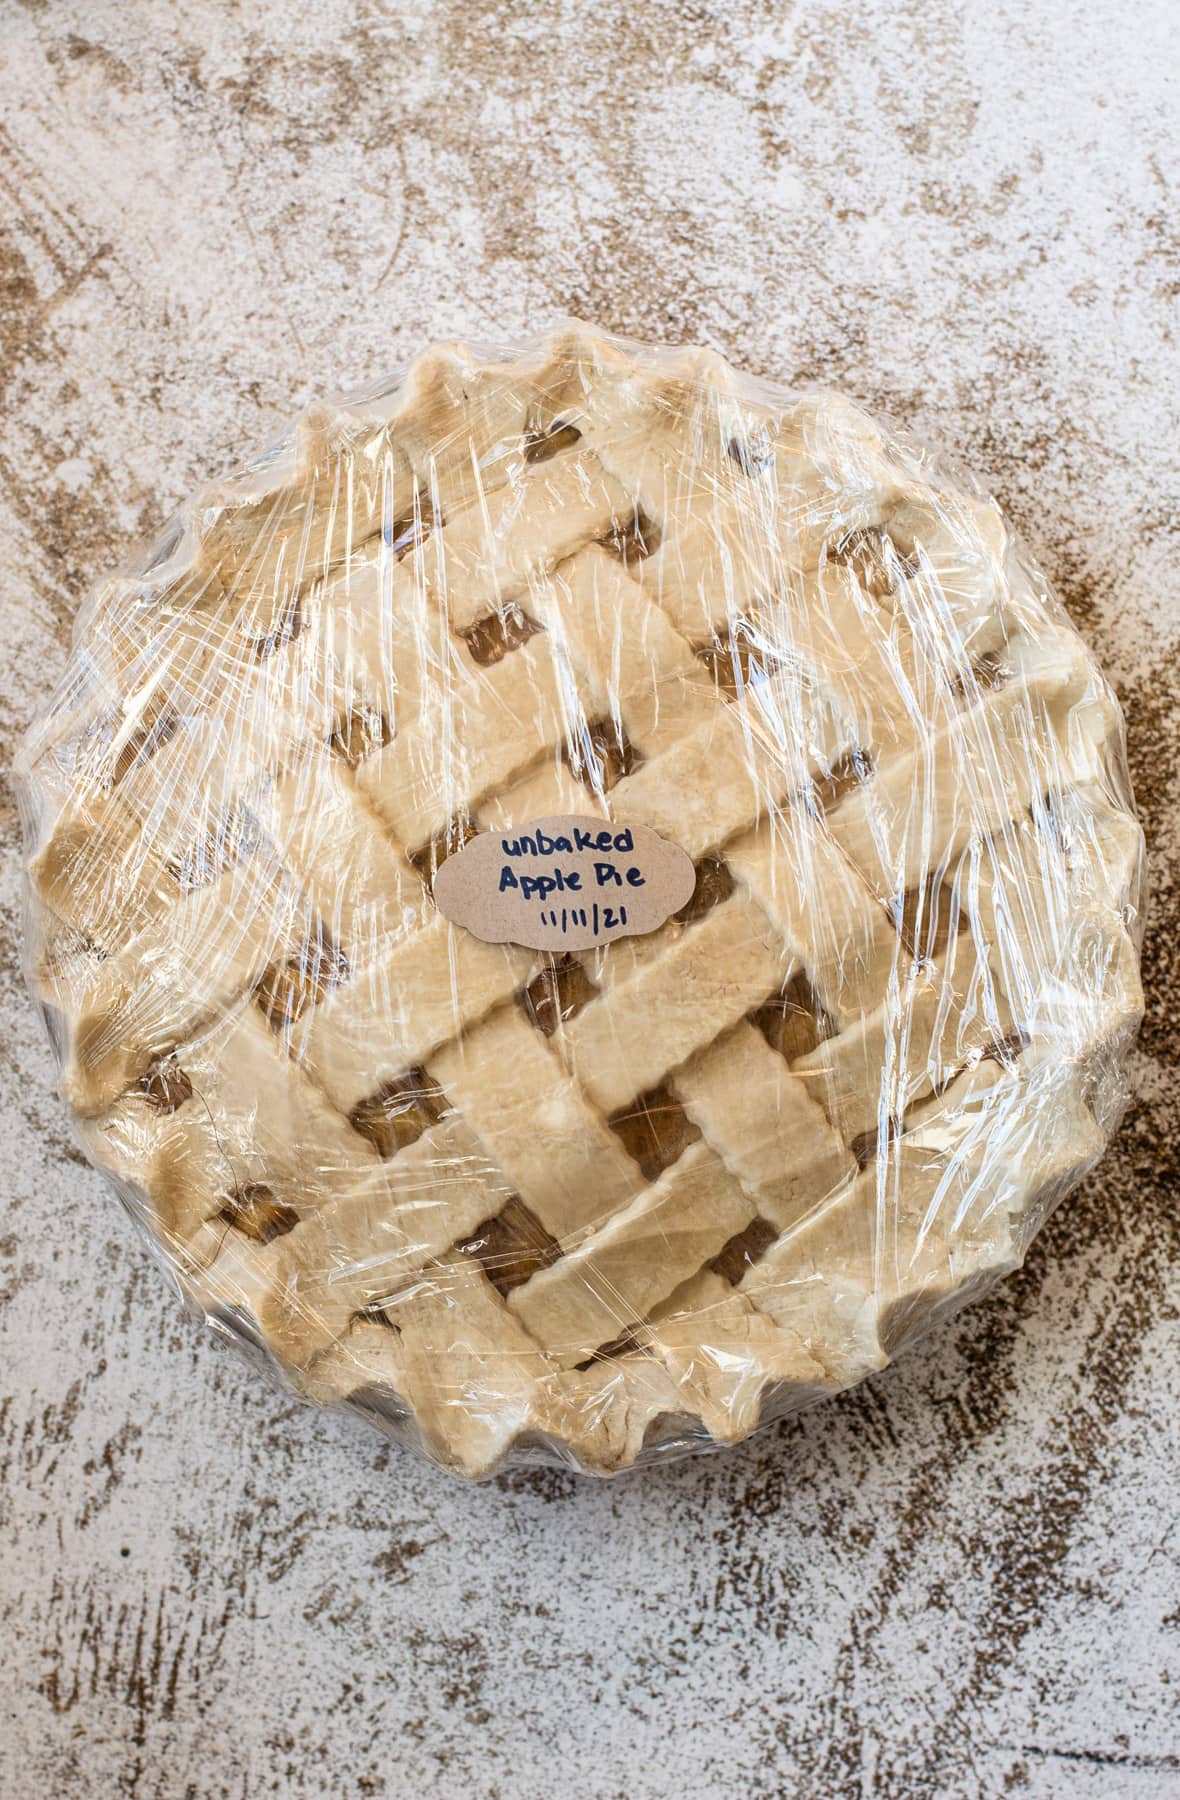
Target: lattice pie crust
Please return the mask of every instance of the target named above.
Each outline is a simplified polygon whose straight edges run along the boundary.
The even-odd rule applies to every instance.
[[[85,1146],[145,1220],[191,1298],[319,1401],[348,1400],[454,1469],[480,1476],[516,1450],[610,1472],[675,1446],[727,1439],[876,1370],[929,1319],[1015,1266],[1048,1209],[1097,1158],[1117,1112],[1122,1054],[1141,1012],[1136,949],[1141,836],[1126,791],[1118,708],[1077,636],[1017,551],[997,508],[841,400],[753,383],[709,353],[651,351],[572,326],[510,355],[437,347],[375,399],[306,413],[293,437],[190,505],[141,573],[104,585],[83,613],[65,687],[22,758],[31,844],[30,958]],[[475,832],[550,814],[591,812],[647,825],[684,847],[699,868],[693,901],[655,934],[560,958],[481,942],[436,912],[430,886],[438,862]]]

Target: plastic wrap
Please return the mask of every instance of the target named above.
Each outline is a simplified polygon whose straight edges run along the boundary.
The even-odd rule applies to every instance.
[[[877,1371],[928,1325],[1016,1266],[1051,1208],[1097,1160],[1122,1108],[1125,1053],[1138,1023],[1142,851],[1112,692],[993,502],[959,472],[841,398],[745,378],[712,352],[648,349],[572,324],[530,344],[434,347],[364,397],[314,408],[237,474],[199,493],[135,569],[102,585],[83,608],[65,678],[19,761],[28,848],[28,974],[49,1023],[77,1131],[212,1331],[243,1346],[300,1396],[350,1406],[454,1471],[481,1477],[512,1461],[561,1461],[598,1474],[728,1441]]]

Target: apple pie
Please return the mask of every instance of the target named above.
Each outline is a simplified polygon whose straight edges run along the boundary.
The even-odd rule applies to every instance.
[[[451,1469],[480,1477],[518,1457],[610,1472],[697,1445],[725,1442],[881,1369],[903,1344],[1017,1264],[1048,1211],[1094,1164],[1119,1116],[1125,1055],[1142,1010],[1138,957],[1142,854],[1112,691],[991,499],[848,400],[745,378],[714,353],[649,349],[574,324],[511,350],[439,345],[363,399],[318,407],[238,474],[199,493],[135,571],[104,583],[83,610],[64,682],[20,757],[29,848],[28,967],[62,1063],[62,1088],[89,1157],[113,1179],[201,1314],[311,1400],[347,1403]],[[564,951],[484,941],[438,908],[434,877],[473,837],[566,816],[653,831],[692,858],[692,895],[652,931]]]

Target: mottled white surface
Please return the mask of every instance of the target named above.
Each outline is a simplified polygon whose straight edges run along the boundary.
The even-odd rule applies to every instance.
[[[1000,1794],[1150,1800],[1180,1794],[1176,1262],[1180,1159],[1180,806],[1180,398],[1175,7],[1164,2],[763,4],[756,0],[480,4],[480,0],[258,0],[258,4],[0,1],[0,513],[4,755],[61,663],[70,619],[87,585],[192,488],[315,392],[364,382],[433,335],[536,325],[569,310],[641,336],[706,339],[755,370],[823,377],[952,444],[985,473],[1034,545],[1128,701],[1134,770],[1154,853],[1149,1016],[1135,1066],[1139,1100],[1114,1151],[1003,1291],[861,1392],[730,1455],[598,1485],[532,1475],[468,1490],[386,1448],[360,1426],[294,1408],[203,1337],[68,1138],[47,1051],[14,967],[19,855],[11,806],[4,814],[0,1470],[0,1795],[175,1800],[364,1794],[661,1800],[690,1795],[950,1797]]]

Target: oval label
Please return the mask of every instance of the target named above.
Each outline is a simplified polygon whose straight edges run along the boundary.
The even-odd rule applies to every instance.
[[[653,932],[690,899],[697,879],[694,864],[686,851],[642,825],[566,814],[536,819],[501,831],[481,833],[441,865],[433,882],[434,899],[443,915],[485,942],[516,944],[542,950],[577,950],[605,944],[616,938]]]

